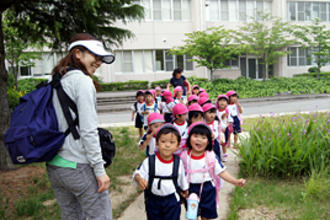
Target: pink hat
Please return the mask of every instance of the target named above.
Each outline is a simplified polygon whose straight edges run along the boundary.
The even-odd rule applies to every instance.
[[[227,100],[228,103],[229,101],[228,95],[227,97],[225,94],[221,94],[217,97],[216,108],[219,109],[218,101],[222,98]]]
[[[198,96],[194,95],[190,95],[188,98],[188,102],[190,102],[194,100],[198,101],[199,100]]]
[[[165,123],[165,124],[158,128],[156,132],[154,137],[158,137],[157,136],[160,130],[167,128],[173,129],[175,131],[180,135],[178,135],[179,139],[179,144],[181,141],[181,136],[179,131],[173,124],[169,123]]]
[[[192,90],[198,88],[199,90],[199,86],[196,84],[192,86]]]
[[[198,126],[202,126],[208,129],[212,135],[212,131],[211,129],[205,122],[199,121],[194,123],[193,123],[189,126],[188,130],[188,134],[189,136],[191,131],[194,127]]]
[[[164,90],[162,94],[162,96],[167,97],[169,96],[170,98],[172,95],[171,91],[167,90]]]
[[[206,92],[201,92],[199,95],[200,98],[205,97],[209,98],[209,94]]]
[[[200,88],[200,94],[201,92],[205,92],[207,91],[203,88]]]
[[[226,95],[228,97],[235,95],[237,95],[237,93],[233,90],[231,90],[227,92]]]
[[[147,121],[148,119],[148,125],[154,124],[155,123],[162,122],[164,123],[165,121],[163,115],[159,113],[155,112],[153,113],[152,113],[148,116]]]
[[[148,90],[153,94],[154,97],[155,95],[155,90],[153,89]]]
[[[209,98],[205,97],[200,97],[198,101],[198,103],[201,107],[205,102],[209,101]]]
[[[157,86],[155,89],[155,91],[161,91],[162,90],[160,86]]]
[[[209,103],[205,104],[202,108],[204,113],[210,110],[210,109],[214,109],[212,108],[216,109],[216,108],[213,104]]]
[[[191,112],[192,111],[196,111],[203,112],[203,110],[201,106],[199,104],[195,103],[193,104],[188,107],[188,111]]]
[[[172,110],[173,115],[178,115],[185,114],[189,111],[188,110],[186,106],[187,105],[181,104],[183,103],[179,103],[175,105]]]
[[[181,86],[176,86],[174,89],[174,93],[176,93],[184,90],[182,88]]]

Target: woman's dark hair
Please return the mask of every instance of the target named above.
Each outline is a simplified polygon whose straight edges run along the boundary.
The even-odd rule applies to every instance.
[[[190,132],[186,144],[187,142],[187,146],[189,149],[193,149],[192,148],[190,141],[192,134],[206,135],[206,136],[208,140],[208,144],[206,148],[206,150],[211,151],[213,150],[212,134],[210,130],[204,125],[196,125]]]
[[[156,143],[158,143],[158,141],[161,135],[163,134],[167,135],[166,134],[172,133],[175,134],[175,135],[177,138],[179,144],[181,141],[181,136],[179,132],[174,128],[169,127],[165,127],[167,128],[160,129],[156,136]]]
[[[92,77],[88,72],[86,68],[74,55],[76,50],[79,50],[83,52],[87,51],[87,49],[81,46],[77,46],[72,49],[71,50],[66,56],[59,61],[57,65],[53,68],[52,73],[52,75],[58,72],[61,76],[65,75],[68,70],[68,67],[75,68],[80,70],[85,74],[91,77]],[[97,38],[87,33],[80,33],[74,35],[69,42],[70,44],[76,41],[83,40],[98,40]],[[97,81],[93,79],[94,84],[98,92],[99,91],[100,91],[101,86],[100,85]]]
[[[178,73],[182,73],[183,71],[183,69],[179,67],[175,69],[174,70],[172,74],[173,78],[175,78]]]
[[[188,126],[190,126],[192,122],[191,121],[192,118],[195,118],[199,116],[199,114],[202,118],[203,117],[203,113],[199,111],[189,111],[188,114],[188,118],[189,118],[188,122]]]
[[[139,91],[136,92],[136,98],[139,96],[143,96],[145,94],[143,92],[139,90]]]

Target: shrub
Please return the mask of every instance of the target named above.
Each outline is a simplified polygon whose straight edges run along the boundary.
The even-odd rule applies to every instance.
[[[7,90],[8,102],[10,110],[13,111],[15,108],[19,103],[19,98],[23,96],[23,93],[20,91],[16,91],[15,87],[11,87],[13,88],[8,88]]]
[[[295,77],[306,77],[317,78],[317,73],[315,72],[311,72],[309,73],[297,74],[293,76]],[[320,76],[321,79],[326,79],[327,81],[330,77],[330,72],[320,72],[319,76]]]
[[[330,165],[330,147],[329,149],[330,138],[329,134],[330,130],[330,122],[329,117],[330,113],[314,113],[306,116],[294,115],[289,120],[285,120],[284,117],[275,118],[271,117],[267,118],[262,118],[250,131],[250,138],[246,140],[242,140],[242,144],[239,148],[242,159],[241,164],[241,170],[244,175],[255,175],[267,177],[284,177],[310,175],[312,171],[319,172],[323,170]]]
[[[308,196],[323,200],[326,200],[330,198],[330,193],[329,189],[330,185],[330,180],[328,176],[328,172],[327,171],[319,173],[313,172],[311,176],[305,184],[306,192],[307,196]]]
[[[38,84],[42,82],[47,81],[47,79],[39,78],[29,78],[25,79],[22,79],[18,81],[18,90],[24,93],[28,93],[34,90]]]
[[[101,84],[101,91],[116,91],[131,90],[148,89],[148,81],[136,81],[130,80],[132,81],[125,82],[121,82],[105,83]]]
[[[309,73],[317,73],[318,69],[318,67],[314,66],[312,68],[311,66],[308,70]]]
[[[151,88],[155,88],[155,87],[159,86],[163,89],[166,89],[168,84],[170,80],[171,79],[167,79],[165,80],[161,80],[152,82],[150,86]]]

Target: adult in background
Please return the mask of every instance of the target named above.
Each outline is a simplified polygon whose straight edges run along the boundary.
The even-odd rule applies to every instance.
[[[106,173],[102,157],[100,143],[97,128],[98,124],[96,106],[96,90],[91,77],[103,62],[109,64],[114,61],[114,56],[105,50],[102,43],[94,37],[86,33],[76,34],[71,40],[68,53],[53,69],[52,74],[59,73],[62,77],[60,82],[64,90],[67,94],[75,103],[77,107],[79,118],[79,125],[77,128],[80,138],[75,140],[71,132],[67,137],[63,145],[56,156],[51,161],[47,162],[47,171],[50,182],[58,203],[61,209],[61,220],[82,220],[87,218],[90,220],[112,220],[112,209],[108,189],[110,185],[110,179]],[[63,132],[67,130],[68,126],[63,113],[55,89],[53,97],[53,102],[58,122],[59,130]],[[73,113],[71,113],[74,120],[77,116]]]
[[[183,69],[179,67],[179,68],[174,69],[172,76],[172,79],[171,77],[170,81],[167,86],[167,89],[170,90],[170,87],[173,86],[174,88],[178,86],[181,86],[183,90],[183,96],[191,95],[190,94],[190,90],[191,86],[188,80],[182,75],[183,71]]]

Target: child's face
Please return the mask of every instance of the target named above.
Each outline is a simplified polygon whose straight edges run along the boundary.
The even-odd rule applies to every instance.
[[[190,138],[190,142],[192,149],[192,153],[198,153],[196,154],[202,153],[204,152],[208,144],[208,139],[206,135],[202,134],[198,134],[194,133],[195,134],[192,134]]]
[[[207,111],[207,113],[206,111],[204,116],[207,123],[208,121],[208,123],[213,121],[215,119],[216,113],[215,112]]]
[[[187,114],[178,114],[180,115],[176,115],[176,118],[179,123],[181,123],[185,121],[186,121],[187,117]]]
[[[197,114],[199,115],[192,118],[191,119],[191,124],[196,122],[203,121],[203,116],[201,114]]]
[[[151,103],[153,100],[153,96],[149,94],[145,95],[145,100],[147,103]]]
[[[181,97],[183,95],[183,91],[179,91],[176,93],[176,97]]]
[[[156,90],[156,96],[160,96],[161,94],[161,90]]]
[[[165,123],[161,122],[156,122],[158,123],[151,124],[150,127],[151,132],[155,134],[159,127],[160,127]]]
[[[141,95],[137,97],[137,101],[142,102],[144,101],[144,97],[145,96]]]
[[[162,134],[159,138],[157,144],[158,149],[161,157],[168,160],[172,158],[173,153],[179,148],[179,144],[177,136],[173,133],[169,133],[167,134]]]
[[[192,93],[196,95],[199,93],[199,88],[196,88],[192,90]]]
[[[238,98],[237,97],[236,95],[232,95],[234,96],[230,96],[230,101],[231,105],[232,103],[236,103]]]
[[[224,109],[227,105],[228,104],[226,100],[222,98],[219,100],[218,99],[218,104],[221,109]]]

